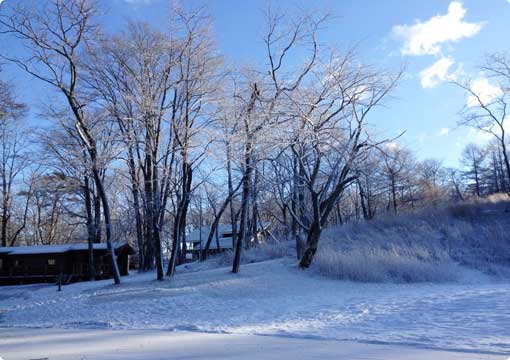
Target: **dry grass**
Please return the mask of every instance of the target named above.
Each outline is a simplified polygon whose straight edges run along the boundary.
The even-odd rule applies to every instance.
[[[484,199],[480,199],[406,216],[389,217],[368,222],[358,222],[325,230],[313,267],[318,273],[334,278],[368,282],[424,282],[452,281],[457,277],[459,264],[497,275],[508,275],[510,262],[510,201],[507,195],[499,195]]]

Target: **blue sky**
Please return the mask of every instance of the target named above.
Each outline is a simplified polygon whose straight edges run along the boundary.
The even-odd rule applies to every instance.
[[[438,0],[416,1],[398,0],[336,0],[309,1],[281,0],[273,1],[272,5],[289,13],[303,11],[328,12],[334,15],[319,37],[322,43],[342,49],[358,43],[358,51],[365,61],[386,69],[397,69],[406,64],[406,73],[392,99],[386,102],[385,107],[377,110],[370,119],[379,131],[390,137],[404,130],[408,131],[401,141],[414,150],[420,159],[432,157],[440,159],[448,166],[456,166],[463,146],[471,141],[482,142],[486,140],[474,131],[456,126],[461,108],[467,102],[464,93],[447,82],[451,78],[461,79],[470,78],[479,81],[481,91],[490,91],[491,87],[477,67],[483,60],[484,54],[499,51],[510,51],[510,29],[508,22],[510,15],[510,0],[466,0],[460,1]],[[264,0],[188,0],[181,3],[192,7],[205,6],[214,19],[214,30],[218,47],[228,61],[237,64],[263,64],[264,47],[261,40],[264,28],[263,10],[267,8],[268,2]],[[106,12],[101,20],[109,31],[115,31],[125,26],[128,19],[142,19],[162,27],[166,24],[169,4],[169,0],[99,0]],[[8,77],[18,83],[18,93],[37,109],[37,103],[44,101],[47,93],[43,86],[7,66],[6,71]]]

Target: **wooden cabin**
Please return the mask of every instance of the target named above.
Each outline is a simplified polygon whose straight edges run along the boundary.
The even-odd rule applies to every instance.
[[[25,284],[43,282],[57,282],[59,277],[66,283],[87,280],[89,279],[88,243],[78,244],[25,246],[11,247],[0,247],[0,285]],[[93,249],[96,279],[105,279],[113,277],[110,261],[105,243],[93,244]],[[129,265],[129,256],[135,254],[134,249],[127,243],[113,244],[121,276],[128,275]]]
[[[206,226],[192,231],[186,236],[186,258],[190,261],[198,260],[201,252],[206,246],[207,241],[211,227],[210,226]],[[225,251],[233,251],[235,245],[233,242],[233,232],[231,224],[218,224],[216,233],[211,242],[208,253],[211,254],[216,254]],[[250,241],[254,243],[258,242],[262,242],[267,234],[270,224],[269,222],[259,223],[257,230],[257,239],[250,239]]]

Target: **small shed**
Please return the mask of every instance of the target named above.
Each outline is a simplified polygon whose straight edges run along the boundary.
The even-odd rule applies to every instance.
[[[25,284],[41,282],[54,282],[61,274],[67,282],[72,282],[88,280],[89,275],[88,246],[87,242],[77,244],[24,246],[10,247],[0,247],[0,285]],[[104,279],[114,277],[105,243],[93,244],[93,250],[96,279]],[[129,263],[129,255],[135,254],[134,249],[127,243],[116,243],[114,249],[121,276],[128,275]]]

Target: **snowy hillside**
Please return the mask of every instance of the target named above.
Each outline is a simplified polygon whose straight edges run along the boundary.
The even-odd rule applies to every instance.
[[[294,260],[285,258],[242,266],[241,274],[233,275],[228,268],[208,269],[201,263],[201,268],[181,269],[173,281],[156,282],[153,274],[131,275],[118,287],[108,281],[68,285],[60,293],[51,285],[37,285],[6,287],[0,288],[0,327],[39,327],[93,329],[154,329],[180,331],[196,331],[217,333],[274,335],[287,337],[347,340],[375,343],[406,344],[415,347],[421,347],[503,354],[510,352],[510,316],[507,310],[510,299],[510,284],[492,281],[489,277],[459,267],[458,271],[471,280],[459,283],[435,284],[366,284],[324,279],[296,269]]]
[[[333,226],[325,230],[314,265],[315,271],[329,278],[368,282],[444,282],[459,280],[458,264],[503,278],[510,278],[510,239],[508,235],[510,231],[509,213],[510,205],[508,197],[504,196],[496,201],[484,200],[473,201],[440,208],[428,208],[414,213],[382,218],[369,221],[352,222],[341,226]]]

